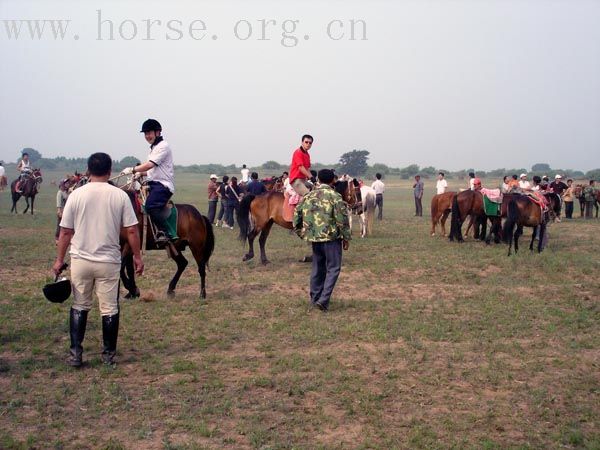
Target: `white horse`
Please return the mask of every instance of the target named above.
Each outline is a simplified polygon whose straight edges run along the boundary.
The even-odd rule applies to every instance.
[[[361,239],[371,234],[374,220],[376,203],[376,193],[370,186],[363,186],[360,188],[361,196],[361,201],[353,211],[353,212],[359,216],[361,228]],[[350,215],[350,225],[352,228],[352,215]]]

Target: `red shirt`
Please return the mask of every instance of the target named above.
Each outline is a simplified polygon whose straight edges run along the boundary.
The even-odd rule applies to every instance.
[[[303,165],[306,170],[310,170],[310,155],[300,147],[294,151],[290,168],[289,178],[291,184],[294,180],[299,179],[306,180],[307,178],[304,173],[300,172],[299,167]]]

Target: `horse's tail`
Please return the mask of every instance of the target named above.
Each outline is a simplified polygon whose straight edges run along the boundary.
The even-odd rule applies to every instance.
[[[250,207],[252,202],[255,198],[255,195],[251,194],[247,194],[240,202],[239,207],[237,214],[237,220],[240,231],[238,237],[240,241],[245,242],[249,234],[252,230],[252,227],[250,219]]]
[[[504,224],[502,228],[502,236],[505,243],[508,243],[513,235],[515,226],[518,220],[518,211],[517,202],[515,198],[510,200],[507,209],[507,217]]]
[[[449,237],[450,240],[453,240],[454,238],[459,239],[460,237],[459,230],[460,232],[461,215],[459,206],[458,201],[458,193],[453,197],[452,202],[451,213],[452,213],[450,234]]]
[[[214,250],[215,244],[215,240],[214,231],[212,225],[210,221],[206,216],[202,215],[202,218],[204,222],[206,230],[206,239],[203,250],[203,261],[208,265],[209,260]]]

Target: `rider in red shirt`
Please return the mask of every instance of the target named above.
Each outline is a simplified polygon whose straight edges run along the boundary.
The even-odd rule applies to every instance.
[[[309,135],[304,135],[302,138],[302,142],[300,147],[294,151],[290,168],[290,182],[293,188],[299,195],[303,196],[310,191],[307,185],[307,180],[311,179],[310,166],[310,158],[309,151],[313,142],[313,137]]]

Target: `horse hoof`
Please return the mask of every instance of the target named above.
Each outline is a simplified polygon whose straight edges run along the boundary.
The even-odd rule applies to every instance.
[[[174,298],[176,294],[174,290],[168,290],[167,293],[168,298]]]
[[[206,299],[206,291],[204,290],[202,290],[200,294],[200,298],[202,299]]]
[[[245,254],[242,260],[244,262],[251,260],[253,257],[253,255],[246,254],[246,256]]]
[[[265,259],[266,260],[263,260],[261,261],[262,265],[266,265],[270,264],[270,261]]]

